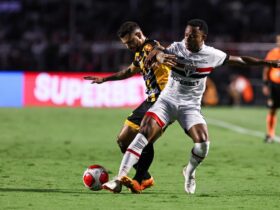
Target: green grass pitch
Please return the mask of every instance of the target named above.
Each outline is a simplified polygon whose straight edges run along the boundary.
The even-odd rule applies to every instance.
[[[182,168],[187,163],[192,145],[191,140],[185,136],[182,130],[177,123],[169,127],[165,133],[155,144],[155,158],[150,170],[156,181],[156,185],[139,195],[132,194],[124,188],[121,194],[112,194],[106,191],[91,192],[82,185],[82,173],[89,164],[101,164],[109,170],[111,179],[117,172],[122,156],[116,143],[116,137],[126,117],[131,110],[125,109],[31,108],[16,109],[12,108],[0,108],[0,209],[68,209],[112,210],[111,209],[132,210],[211,209],[270,209],[280,209],[280,144],[264,144],[262,137],[241,133],[209,123],[209,130],[211,141],[209,156],[197,170],[197,190],[195,195],[188,195],[184,193],[183,184]],[[206,118],[232,124],[244,128],[265,133],[266,108],[204,108],[203,112]],[[280,134],[278,125],[277,135]]]

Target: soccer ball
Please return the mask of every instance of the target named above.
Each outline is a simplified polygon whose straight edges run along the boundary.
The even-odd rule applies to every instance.
[[[99,165],[90,165],[85,171],[83,175],[83,182],[86,188],[91,189],[89,190],[97,191],[102,189],[102,184],[108,181],[109,180],[109,176],[108,173],[105,168]]]

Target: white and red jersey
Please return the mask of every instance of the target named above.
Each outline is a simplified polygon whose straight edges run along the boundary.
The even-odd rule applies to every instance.
[[[227,54],[219,50],[204,44],[199,52],[192,53],[186,48],[184,40],[180,42],[175,42],[170,45],[166,50],[167,53],[173,54],[178,57],[178,65],[175,67],[173,67],[167,84],[164,90],[161,95],[165,97],[174,99],[180,103],[180,101],[186,105],[193,107],[198,107],[201,103],[202,96],[206,86],[206,78],[211,72],[215,68],[223,64],[227,58]]]

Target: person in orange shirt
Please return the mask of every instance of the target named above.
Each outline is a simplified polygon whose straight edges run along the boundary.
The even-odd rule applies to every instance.
[[[275,132],[277,123],[277,110],[280,106],[280,68],[265,67],[263,73],[263,83],[264,81],[263,91],[264,95],[268,97],[267,104],[269,108],[269,110],[267,116],[266,125],[267,123],[267,131],[265,139],[265,142],[269,143],[273,142],[275,136]],[[276,60],[280,60],[280,35],[279,33],[276,37],[276,41],[277,47],[269,51],[266,57],[266,61],[271,59]]]
[[[254,98],[254,94],[252,86],[250,81],[244,76],[236,74],[232,74],[230,78],[231,81],[228,88],[228,92],[230,97],[231,97],[232,103],[234,106],[239,106],[244,103],[244,104],[252,102]]]

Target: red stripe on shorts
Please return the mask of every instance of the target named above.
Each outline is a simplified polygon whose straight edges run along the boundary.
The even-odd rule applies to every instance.
[[[165,124],[155,113],[151,112],[146,112],[145,116],[146,115],[152,117],[158,124],[161,128],[165,126]]]
[[[142,155],[138,153],[133,150],[128,148],[126,151],[131,153],[138,157],[138,158]]]

